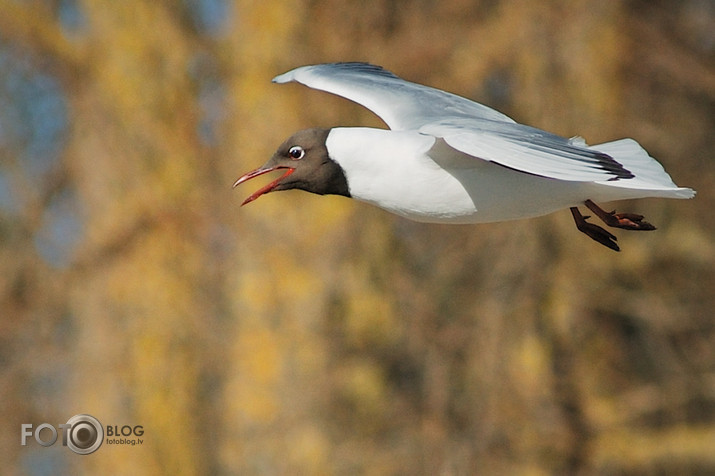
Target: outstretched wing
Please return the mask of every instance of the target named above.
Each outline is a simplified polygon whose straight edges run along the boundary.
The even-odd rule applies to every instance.
[[[496,110],[454,94],[406,81],[380,67],[365,63],[330,63],[297,68],[274,78],[275,83],[299,82],[311,88],[328,92],[346,98],[364,106],[376,114],[393,130],[415,130],[444,140],[450,147],[478,159],[494,162],[517,171],[550,178],[574,181],[601,181],[632,178],[633,174],[609,155],[590,148],[582,141],[571,140],[531,127],[520,124]]]
[[[393,130],[415,130],[426,124],[448,118],[460,117],[467,118],[479,118],[494,121],[511,123],[515,122],[500,112],[457,95],[407,81],[380,67],[365,63],[330,63],[297,68],[274,78],[273,82],[277,83],[298,82],[311,88],[328,92],[348,99],[364,106],[376,114]]]
[[[422,133],[443,139],[450,147],[475,158],[490,161],[515,170],[544,177],[570,181],[603,181],[634,178],[634,175],[610,155],[588,147],[582,139],[568,139],[525,125],[514,123],[500,123],[492,121],[451,119],[425,125],[418,130]]]

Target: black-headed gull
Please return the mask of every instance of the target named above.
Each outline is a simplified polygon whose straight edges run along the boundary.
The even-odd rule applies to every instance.
[[[604,229],[587,221],[576,207],[583,204],[609,226],[633,230],[655,230],[640,214],[605,212],[594,202],[651,197],[691,198],[696,194],[692,189],[677,187],[661,165],[632,138],[590,146],[580,137],[567,139],[539,129],[518,123],[498,111],[451,93],[406,81],[380,67],[364,63],[334,63],[300,67],[274,78],[275,83],[299,82],[309,87],[338,95],[365,106],[384,120],[389,129],[342,127],[303,130],[288,138],[265,165],[240,177],[233,186],[271,171],[284,169],[284,174],[248,197],[243,205],[270,191],[299,189],[318,194],[336,194],[361,200],[416,221],[461,224],[503,221],[544,215],[560,209],[570,208],[578,229],[596,241],[618,252],[616,237]]]

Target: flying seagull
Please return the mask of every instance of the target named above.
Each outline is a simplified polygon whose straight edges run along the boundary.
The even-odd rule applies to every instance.
[[[266,164],[240,177],[234,187],[252,178],[277,170],[285,171],[280,177],[249,196],[242,204],[246,204],[269,192],[292,189],[299,189],[318,194],[334,194],[358,199],[410,219],[423,222],[464,224],[503,221],[544,215],[568,207],[579,230],[609,248],[619,252],[616,236],[588,220],[577,208],[583,204],[608,226],[632,230],[655,230],[639,214],[606,212],[596,202],[650,197],[691,198],[696,194],[692,189],[678,187],[660,164],[631,138],[590,146],[580,137],[566,138],[522,124],[491,108],[448,92],[406,81],[379,66],[354,62],[324,64],[300,67],[273,78],[274,83],[296,82],[349,99],[371,110],[385,122],[390,129],[355,127],[315,128],[299,131],[285,141]]]

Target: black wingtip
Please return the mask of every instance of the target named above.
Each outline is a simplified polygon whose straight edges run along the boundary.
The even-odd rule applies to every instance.
[[[607,180],[609,181],[613,181],[621,179],[630,179],[635,177],[635,175],[612,157],[604,153],[599,152],[595,154],[596,161],[599,167],[615,176]]]
[[[325,64],[322,66],[338,69],[345,71],[361,73],[366,73],[393,78],[399,78],[395,74],[386,69],[381,66],[365,62],[338,62]]]

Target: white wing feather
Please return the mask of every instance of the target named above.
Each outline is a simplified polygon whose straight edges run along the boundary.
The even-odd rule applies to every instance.
[[[589,148],[581,141],[566,139],[544,131],[520,124],[495,123],[488,121],[449,120],[425,125],[418,131],[443,139],[450,147],[473,157],[493,162],[509,168],[539,176],[568,181],[591,182],[633,178],[633,174],[621,164],[602,151]]]
[[[392,73],[380,67],[364,63],[333,63],[299,67],[272,79],[276,83],[298,82],[311,88],[328,92],[345,98],[362,105],[376,114],[386,123],[391,130],[415,130],[425,124],[446,118],[459,117],[481,118],[494,121],[514,123],[509,117],[488,107],[454,94],[403,80]]]

